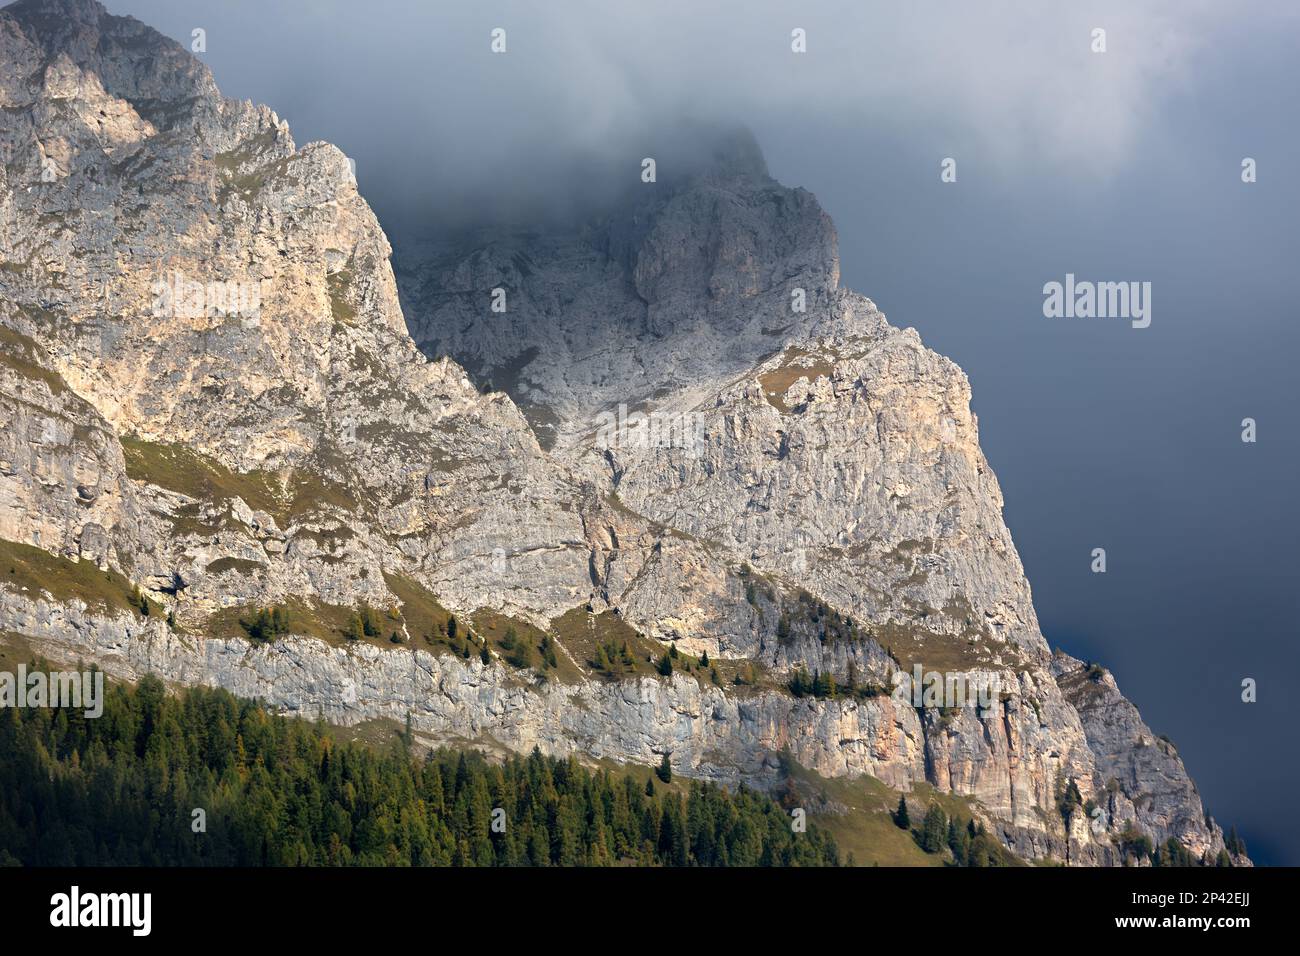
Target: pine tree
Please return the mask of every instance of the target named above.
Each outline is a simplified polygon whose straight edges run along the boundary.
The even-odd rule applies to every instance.
[[[664,753],[661,761],[655,772],[659,779],[665,783],[670,783],[672,778],[672,772],[670,760],[670,754]]]
[[[362,628],[364,636],[369,637],[375,637],[379,636],[380,632],[377,616],[372,608],[367,605],[363,605],[361,611]]]
[[[894,821],[897,827],[903,830],[908,830],[910,827],[910,819],[907,804],[904,796],[900,795],[898,806],[894,816]]]
[[[832,840],[814,825],[796,837],[782,819],[782,808],[766,795],[694,783],[685,795],[654,784],[654,775],[671,779],[671,756],[641,785],[631,775],[586,770],[571,759],[513,756],[494,766],[475,752],[442,750],[416,757],[412,714],[400,735],[408,748],[375,749],[356,742],[336,743],[317,725],[269,714],[258,703],[240,701],[221,690],[191,689],[171,696],[157,679],[145,676],[136,687],[108,684],[103,721],[88,724],[81,716],[12,709],[0,725],[0,778],[11,783],[0,802],[0,846],[4,860],[33,865],[557,865],[836,865],[839,856]],[[222,823],[194,841],[176,839],[174,820],[197,804]],[[131,840],[102,841],[82,823],[76,808],[94,805],[105,832],[131,834]],[[504,834],[490,829],[494,807],[507,814]],[[157,789],[158,778],[172,781],[171,788]]]
[[[947,824],[946,816],[941,808],[936,804],[931,804],[923,821],[919,839],[921,847],[928,853],[937,853],[943,848],[946,836]]]
[[[524,669],[531,667],[533,662],[531,649],[527,641],[515,637],[511,642],[510,649],[507,656],[508,663],[517,668]],[[513,631],[507,631],[507,638],[511,635]],[[503,647],[507,642],[503,641]]]
[[[955,817],[949,820],[947,836],[947,844],[953,855],[955,863],[959,866],[965,866],[968,860],[969,840],[964,827],[959,826]]]
[[[1229,835],[1225,843],[1225,847],[1232,856],[1237,857],[1246,855],[1246,846],[1244,842],[1238,834],[1234,824],[1230,829]]]

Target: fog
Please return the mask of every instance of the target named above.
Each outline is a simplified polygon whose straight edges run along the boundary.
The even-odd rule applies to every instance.
[[[1147,3],[818,3],[813,11],[782,3],[659,3],[195,2],[191,0],[108,0],[112,12],[132,14],[188,45],[194,27],[206,30],[206,60],[226,94],[268,103],[290,122],[298,143],[327,138],[356,160],[359,185],[391,235],[502,217],[528,219],[580,211],[639,175],[641,157],[671,154],[701,128],[745,126],[754,132],[777,179],[813,190],[840,230],[843,280],[968,371],[985,450],[1005,490],[1007,520],[1021,552],[1048,642],[1107,665],[1155,731],[1173,738],[1215,819],[1238,826],[1258,862],[1300,863],[1300,828],[1290,802],[1300,785],[1287,680],[1300,673],[1297,535],[1297,334],[1294,279],[1300,189],[1289,166],[1300,154],[1293,91],[1300,87],[1300,22],[1290,3],[1151,2]],[[1125,320],[1044,318],[1042,286],[1069,273],[1088,280],[1152,282],[1152,325],[1136,330]],[[1091,550],[1107,549],[1108,573],[1091,574]],[[1241,680],[1259,681],[1259,703],[1241,702]],[[1258,420],[1258,442],[1239,440],[1244,417]],[[940,182],[942,158],[956,159],[957,182]],[[791,29],[806,30],[807,53],[791,53]],[[1258,182],[1242,183],[1242,158],[1257,160]],[[491,53],[491,30],[506,29],[506,54]],[[1093,28],[1106,29],[1106,53],[1091,51]]]

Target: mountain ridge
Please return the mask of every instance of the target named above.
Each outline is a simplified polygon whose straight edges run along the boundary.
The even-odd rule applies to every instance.
[[[1118,771],[1150,734],[1135,712],[1113,722],[1088,703],[1093,677],[1047,648],[1002,511],[1001,491],[980,450],[966,376],[839,283],[833,224],[810,194],[777,185],[739,141],[739,157],[611,218],[593,234],[516,247],[414,249],[395,277],[389,244],[336,148],[319,142],[299,148],[272,110],[222,98],[206,68],[173,42],[88,0],[22,1],[0,10],[2,165],[0,439],[0,538],[130,580],[176,623],[69,588],[60,594],[0,583],[0,628],[70,660],[85,655],[125,678],[155,672],[176,683],[208,683],[342,723],[407,716],[429,738],[651,763],[667,752],[684,775],[772,782],[784,753],[826,776],[871,775],[900,790],[922,782],[972,798],[1014,853],[1084,863],[1119,863],[1127,826],[1213,857],[1225,848],[1175,753],[1151,768]],[[784,682],[801,668],[883,686],[912,664],[1000,674],[1007,690],[992,714],[913,709],[865,688],[834,699],[791,697]],[[594,445],[595,415],[622,405],[702,417],[699,446]],[[657,676],[639,659],[618,675],[600,667],[600,640],[713,664]],[[237,622],[269,606],[291,607],[292,634],[252,641]],[[159,308],[159,289],[180,278],[203,286],[202,309]],[[241,312],[209,294],[223,283],[258,291],[257,308]],[[503,391],[484,391],[457,362],[463,358],[487,377],[515,368]],[[529,666],[511,666],[507,627],[533,641]],[[1106,823],[1058,804],[1071,780]],[[380,634],[347,641],[347,628],[377,610]],[[493,289],[506,289],[506,313],[489,311]],[[803,290],[805,312],[791,312],[792,290]]]

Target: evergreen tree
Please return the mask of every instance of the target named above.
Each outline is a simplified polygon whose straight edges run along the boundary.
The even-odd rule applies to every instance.
[[[941,808],[936,804],[932,804],[925,815],[918,837],[919,845],[928,853],[938,853],[943,847],[946,839],[947,821],[946,816]]]
[[[558,660],[555,648],[555,644],[549,632],[541,637],[540,648],[541,655],[545,666],[553,669],[558,667]]]
[[[910,819],[907,804],[904,796],[900,795],[898,806],[894,816],[894,822],[900,829],[907,830],[910,828]]]
[[[1230,828],[1229,836],[1225,841],[1225,847],[1232,856],[1237,857],[1247,855],[1246,846],[1244,842],[1237,832],[1235,825]]]
[[[672,776],[672,772],[670,760],[670,754],[664,753],[661,761],[655,772],[659,779],[665,783],[671,782]]]
[[[508,626],[502,641],[502,647],[507,651],[506,660],[511,666],[522,669],[530,668],[533,663],[532,650],[527,641],[520,637],[513,626]]]
[[[86,719],[82,710],[10,708],[0,718],[0,844],[8,861],[41,866],[286,865],[605,865],[634,861],[648,865],[835,865],[839,855],[831,838],[813,824],[805,834],[792,834],[785,811],[769,797],[743,788],[735,792],[695,782],[685,795],[666,789],[657,794],[652,776],[642,789],[630,775],[588,771],[572,759],[511,756],[498,765],[473,752],[441,750],[416,758],[410,716],[398,742],[387,748],[334,740],[322,726],[268,713],[259,703],[239,700],[223,691],[195,688],[170,695],[156,678],[146,676],[135,688],[107,683],[102,720]],[[196,805],[207,809],[210,828],[200,835],[180,824]],[[495,807],[508,815],[504,834],[490,829]],[[671,759],[665,754],[658,775],[671,781]]]
[[[380,632],[379,622],[374,610],[367,605],[363,605],[361,609],[361,617],[363,634],[367,637],[375,637],[379,636]]]

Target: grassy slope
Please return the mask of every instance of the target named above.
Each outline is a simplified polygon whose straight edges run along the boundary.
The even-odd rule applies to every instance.
[[[809,818],[832,834],[845,858],[851,853],[858,866],[942,866],[950,860],[949,854],[928,854],[919,847],[909,832],[899,829],[894,823],[892,814],[898,804],[900,793],[873,777],[865,776],[854,779],[828,778],[796,765],[789,765],[788,770],[794,788],[801,797],[842,809],[809,813]],[[917,784],[907,798],[913,817],[913,826],[919,824],[924,808],[935,802],[949,815],[964,821],[974,816],[972,804],[967,798],[939,792],[927,784]]]
[[[238,497],[255,510],[266,511],[282,526],[319,510],[321,505],[332,505],[349,512],[357,507],[356,502],[348,491],[335,483],[307,470],[299,469],[286,476],[264,471],[233,472],[210,458],[181,445],[157,443],[126,436],[121,441],[129,478],[183,494],[192,498],[214,502],[226,501]]]
[[[140,612],[139,604],[133,601],[133,587],[127,579],[116,571],[101,571],[93,562],[68,560],[51,554],[39,548],[0,539],[0,586],[35,596],[43,591],[59,601],[67,601],[74,598],[84,601],[88,606],[106,610]],[[159,604],[149,601],[150,614],[164,619],[167,613]]]

